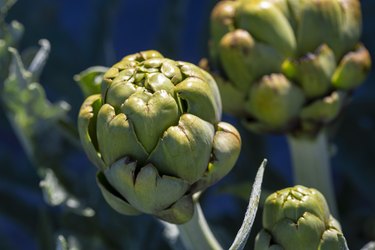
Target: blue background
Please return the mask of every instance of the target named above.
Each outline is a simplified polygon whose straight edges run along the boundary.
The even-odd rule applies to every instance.
[[[20,0],[10,11],[7,20],[17,20],[25,26],[25,33],[20,46],[21,51],[31,46],[37,46],[39,39],[44,38],[49,40],[52,46],[51,54],[41,78],[41,82],[47,92],[48,98],[52,101],[65,100],[71,104],[70,117],[75,120],[83,97],[77,85],[73,80],[73,76],[88,67],[95,65],[110,66],[125,55],[148,49],[158,49],[164,56],[197,64],[201,58],[207,56],[208,22],[210,12],[216,1],[212,0],[140,0],[136,1],[116,0]],[[342,224],[346,236],[353,249],[357,249],[371,239],[375,240],[375,99],[374,69],[366,81],[354,94],[352,102],[332,130],[332,148],[336,149],[332,162]],[[0,119],[0,241],[4,241],[9,249],[41,249],[36,229],[34,217],[39,216],[40,211],[55,214],[55,210],[46,206],[39,188],[39,180],[34,167],[28,160],[3,112]],[[205,195],[203,202],[203,207],[211,224],[217,229],[216,233],[223,236],[222,241],[228,244],[227,234],[233,237],[241,222],[246,203],[241,197],[249,194],[241,188],[234,190],[224,188],[227,184],[251,182],[259,164],[264,157],[268,158],[270,163],[266,173],[264,184],[265,189],[271,191],[282,188],[292,183],[289,157],[285,138],[281,136],[259,136],[248,132],[232,117],[224,116],[224,118],[237,126],[245,143],[237,166],[229,176]],[[373,56],[375,47],[375,0],[361,0],[363,15],[363,34],[361,39]],[[91,168],[84,155],[80,152],[69,159],[69,169],[77,175],[87,172],[87,168]],[[20,217],[9,216],[13,210],[19,210]],[[88,172],[94,178],[95,172]]]

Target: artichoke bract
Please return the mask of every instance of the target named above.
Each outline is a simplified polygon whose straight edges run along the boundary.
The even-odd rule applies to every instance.
[[[294,186],[276,192],[267,197],[264,205],[263,214],[263,228],[258,234],[255,240],[255,250],[281,249],[286,250],[298,250],[302,249],[307,250],[341,250],[348,249],[347,245],[339,224],[331,215],[324,197],[320,192],[315,189],[302,186]]]
[[[225,176],[234,165],[240,152],[241,140],[238,131],[231,125],[221,121],[221,101],[217,86],[213,78],[205,71],[190,63],[175,61],[165,58],[158,51],[145,51],[124,57],[104,74],[101,93],[89,96],[84,102],[80,110],[78,124],[81,141],[90,160],[98,167],[97,182],[106,201],[118,212],[128,215],[134,215],[142,213],[151,214],[166,221],[177,224],[185,223],[192,217],[194,210],[192,195],[203,190]]]
[[[361,32],[361,13],[359,0],[220,0],[212,11],[209,46],[210,56],[206,69],[212,72],[218,84],[223,99],[223,111],[241,118],[246,126],[257,132],[287,132],[311,135],[317,134],[322,127],[337,117],[352,91],[364,81],[371,66],[370,55],[366,48],[358,42]],[[312,116],[303,115],[316,107],[318,102],[325,113],[323,120],[319,114]],[[330,104],[324,105],[324,99],[332,95],[341,97],[335,101],[337,108],[332,109]],[[280,113],[276,120],[275,113]]]

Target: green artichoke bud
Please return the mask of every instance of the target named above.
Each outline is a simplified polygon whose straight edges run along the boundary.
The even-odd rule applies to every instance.
[[[322,99],[318,99],[306,106],[301,110],[300,117],[300,130],[305,133],[312,134],[316,134],[319,130],[323,124],[328,124],[332,122],[340,113],[346,102],[347,93],[340,91],[334,91],[328,96],[326,96]],[[294,136],[298,136],[298,130]]]
[[[255,44],[252,38],[246,31],[236,30],[236,31],[226,34],[221,41],[220,46],[223,50],[220,50],[220,57],[223,63],[222,64],[223,68],[228,72],[228,77],[239,90],[242,91],[246,90],[250,85],[253,80],[253,77],[251,73],[247,64],[250,61],[246,60],[246,56]]]
[[[345,90],[350,90],[360,85],[365,79],[371,67],[371,58],[369,52],[363,46],[359,46],[355,51],[347,53],[341,61],[339,65],[334,73],[332,77],[332,84],[335,88]]]
[[[356,0],[347,0],[345,1],[340,1],[340,5],[343,11],[342,30],[341,36],[342,36],[343,43],[341,43],[342,47],[342,53],[349,51],[357,44],[359,39],[361,35],[362,28],[362,21],[360,1]],[[335,45],[339,46],[338,44]]]
[[[351,91],[343,97],[349,97],[352,90],[365,80],[371,65],[371,61],[368,51],[362,45],[358,45],[361,32],[361,8],[359,0],[235,0],[231,1],[221,0],[214,9],[211,16],[211,35],[209,43],[211,59],[208,67],[213,74],[219,86],[223,102],[223,110],[242,119],[248,128],[257,132],[285,132],[295,134],[303,134],[309,137],[315,136],[331,119],[323,117],[318,121],[314,120],[313,124],[302,119],[306,115],[296,114],[296,110],[300,111],[312,103],[324,103],[324,99],[339,90]],[[303,89],[303,105],[292,108],[290,112],[282,112],[277,122],[269,120],[272,115],[266,119],[263,115],[263,111],[259,111],[251,106],[260,100],[251,100],[256,94],[252,94],[254,87],[265,76],[274,74],[283,74],[293,86]],[[267,100],[261,102],[272,103]],[[284,97],[275,98],[279,100]],[[295,102],[300,105],[300,101]]]
[[[321,96],[327,93],[331,86],[331,78],[336,68],[336,63],[334,55],[331,49],[327,45],[322,45],[314,54],[310,53],[296,61],[289,63],[286,60],[284,63],[284,74],[290,78],[296,81],[302,88],[304,92],[306,97],[310,98],[317,97]]]
[[[340,2],[337,0],[304,0],[299,2],[298,6],[292,5],[297,8],[292,9],[296,19],[299,20],[296,32],[296,36],[298,47],[298,55],[302,56],[309,52],[313,51],[320,45],[325,43],[335,51],[337,47],[336,44],[341,44],[341,32],[342,26],[341,22],[342,18],[342,10],[340,6]],[[338,58],[341,56],[339,52],[335,53]]]
[[[279,131],[285,129],[293,119],[297,118],[300,111],[304,103],[304,96],[302,90],[298,87],[294,85],[282,74],[273,74],[265,76],[251,88],[248,100],[245,104],[245,108],[259,121],[269,128]]]
[[[175,61],[165,58],[158,51],[145,51],[125,57],[106,72],[103,77],[101,94],[91,95],[86,99],[81,108],[78,121],[80,137],[84,148],[89,158],[98,168],[97,182],[107,202],[118,212],[129,215],[144,213],[151,214],[169,222],[178,224],[188,222],[194,211],[192,196],[195,192],[201,191],[216,182],[228,173],[235,163],[239,154],[241,142],[240,135],[234,127],[221,121],[221,101],[217,86],[213,78],[205,71],[190,63]]]
[[[238,29],[237,30],[226,34],[221,40],[220,45],[220,58],[224,69],[227,73],[229,78],[240,91],[247,91],[252,83],[263,75],[275,72],[279,72],[281,69],[280,65],[282,64],[283,58],[276,50],[271,47],[261,43],[256,43],[248,32],[244,30]],[[271,57],[273,60],[269,61]]]
[[[235,18],[238,24],[238,28],[246,30],[253,35],[256,39],[269,45],[277,49],[281,53],[288,56],[293,55],[296,45],[296,40],[292,28],[287,19],[283,14],[281,10],[279,9],[269,1],[255,0],[257,1],[242,1],[237,10]]]
[[[343,106],[345,97],[345,93],[341,91],[334,91],[331,95],[327,96],[322,99],[318,99],[302,109],[300,114],[302,121],[308,121],[323,122],[327,123],[330,122],[337,117]]]
[[[214,59],[214,62],[218,60],[217,48],[219,45],[221,38],[228,32],[232,31],[234,28],[234,18],[237,2],[233,1],[220,1],[215,7],[212,11],[210,19],[211,21],[210,31],[212,35],[213,39],[211,40],[212,44],[210,44],[210,57]]]
[[[315,189],[309,188],[302,186],[294,186],[294,187],[283,189],[272,194],[266,199],[263,212],[263,228],[258,234],[255,241],[255,250],[275,249],[294,250],[305,249],[303,250],[330,249],[348,249],[345,238],[338,223],[330,214],[325,198],[320,192]]]

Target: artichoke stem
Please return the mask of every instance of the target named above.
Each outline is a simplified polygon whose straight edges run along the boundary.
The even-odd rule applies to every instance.
[[[323,131],[313,138],[295,137],[289,134],[287,138],[291,154],[291,158],[293,167],[294,181],[295,185],[303,185],[307,187],[318,189],[325,197],[329,206],[332,215],[337,218],[338,214],[330,166],[330,159],[328,146],[327,142],[326,133]]]
[[[178,225],[177,226],[180,232],[180,236],[183,243],[187,250],[222,250],[222,248],[214,236],[209,227],[206,220],[201,208],[199,202],[195,202],[195,211],[193,216],[191,220],[184,224]]]

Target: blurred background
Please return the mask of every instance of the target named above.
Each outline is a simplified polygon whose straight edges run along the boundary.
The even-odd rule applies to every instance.
[[[38,41],[43,38],[51,42],[50,56],[40,79],[49,100],[53,103],[63,100],[70,104],[71,108],[68,114],[71,122],[75,123],[79,108],[84,98],[73,76],[91,66],[97,65],[110,66],[125,55],[148,49],[158,49],[164,56],[197,64],[200,59],[207,56],[208,23],[210,12],[216,0],[60,0],[19,0],[9,11],[5,21],[17,20],[25,26],[25,32],[18,47],[19,51],[38,46]],[[42,156],[45,149],[58,157],[49,160],[49,164],[55,164],[55,171],[65,172],[62,182],[80,203],[78,207],[73,204],[47,204],[44,198],[45,192],[41,191],[38,170],[43,161],[31,162],[2,109],[0,115],[0,249],[54,249],[59,235],[63,235],[71,245],[80,245],[82,249],[170,249],[162,234],[162,227],[151,216],[125,217],[111,210],[101,197],[95,183],[95,168],[89,163],[84,154],[77,146],[70,146],[69,142],[55,143],[55,137],[47,137],[40,141]],[[342,227],[350,248],[358,249],[371,240],[375,239],[375,66],[366,81],[354,94],[352,102],[330,130],[333,173]],[[223,119],[232,123],[239,129],[244,142],[240,158],[234,170],[223,180],[207,191],[202,198],[203,210],[215,234],[224,247],[229,247],[241,224],[256,171],[263,158],[268,158],[269,164],[265,173],[262,199],[270,192],[292,185],[291,169],[288,149],[284,136],[268,136],[252,134],[244,129],[238,121],[231,117],[224,115]],[[362,0],[363,28],[362,40],[372,56],[375,55],[375,0]],[[252,249],[254,237],[260,228],[261,208],[246,249]]]

